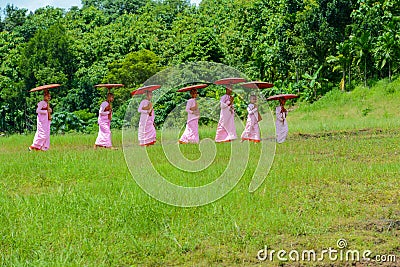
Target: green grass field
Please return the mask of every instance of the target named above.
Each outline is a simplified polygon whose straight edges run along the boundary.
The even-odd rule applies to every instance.
[[[397,255],[397,263],[385,262],[383,266],[398,266],[400,262],[400,79],[391,84],[381,81],[371,89],[357,88],[351,93],[334,91],[312,105],[300,104],[289,115],[290,136],[286,143],[276,146],[275,161],[263,185],[254,193],[248,193],[248,187],[256,164],[249,165],[237,187],[222,199],[209,205],[193,208],[179,208],[158,202],[141,190],[132,177],[126,165],[122,149],[117,151],[92,149],[96,135],[79,135],[51,136],[51,151],[31,153],[27,151],[34,135],[0,137],[0,265],[5,266],[246,266],[252,265],[269,266],[285,265],[289,266],[318,265],[336,266],[353,265],[342,261],[306,262],[281,261],[277,260],[261,262],[257,259],[257,253],[266,246],[274,250],[322,250],[329,247],[336,248],[337,239],[346,239],[350,250],[372,250],[372,260],[368,266],[379,266],[377,255]],[[198,185],[210,182],[210,178],[224,171],[230,151],[229,144],[221,144],[217,146],[219,160],[198,179],[196,174],[179,171],[161,160],[162,147],[157,145],[148,149],[157,170],[179,184]],[[183,153],[193,160],[199,157],[197,146],[182,147]],[[113,142],[119,148],[122,143],[121,132],[114,131]],[[256,144],[249,147],[254,155],[260,152]],[[205,130],[211,137],[213,130]]]

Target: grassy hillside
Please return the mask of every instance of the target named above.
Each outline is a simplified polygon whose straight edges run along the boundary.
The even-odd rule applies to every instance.
[[[375,128],[385,130],[400,129],[400,78],[390,83],[386,80],[379,81],[370,88],[367,88],[359,86],[350,92],[342,92],[338,90],[333,90],[327,94],[318,101],[312,104],[299,104],[296,108],[294,112],[290,113],[288,120],[290,123],[290,130],[294,133],[326,132],[333,131],[350,131]]]

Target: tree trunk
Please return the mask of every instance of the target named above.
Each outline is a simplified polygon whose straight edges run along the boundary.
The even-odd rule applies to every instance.
[[[348,83],[350,87],[351,85],[351,65],[350,63],[349,67],[348,71],[349,70],[348,78],[349,82]]]
[[[261,62],[260,67],[260,76],[262,82],[265,78],[265,67],[263,62]]]
[[[346,89],[346,76],[345,78],[346,74],[346,72],[345,74],[346,69],[344,65],[342,76],[343,85],[343,89],[341,90],[345,91]]]
[[[366,65],[366,58],[365,56],[364,63],[364,87],[367,87],[367,80]]]

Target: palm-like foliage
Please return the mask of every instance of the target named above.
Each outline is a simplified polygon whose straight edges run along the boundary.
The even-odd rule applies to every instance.
[[[374,56],[376,60],[376,64],[379,69],[383,69],[387,64],[388,68],[388,72],[389,82],[392,78],[392,63],[398,53],[399,48],[399,34],[395,29],[395,25],[392,23],[385,28],[385,32],[377,38],[377,42],[374,51]]]
[[[354,36],[350,36],[350,38],[352,49],[352,54],[353,54],[356,61],[356,65],[359,66],[362,62],[363,66],[364,86],[367,87],[367,60],[369,57],[371,53],[372,49],[372,38],[369,32],[364,32],[358,37]]]

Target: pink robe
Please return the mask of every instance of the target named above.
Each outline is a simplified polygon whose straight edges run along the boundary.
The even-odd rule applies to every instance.
[[[37,128],[36,133],[34,137],[33,143],[31,147],[35,148],[36,149],[45,151],[49,149],[50,145],[50,126],[51,122],[48,118],[48,114],[47,107],[48,106],[47,102],[43,100],[38,103],[38,106],[36,111],[37,115]],[[41,109],[46,108],[45,111]]]
[[[230,96],[228,95],[223,95],[220,101],[221,112],[220,113],[220,118],[217,129],[216,134],[215,141],[218,142],[225,142],[233,140],[237,138],[235,125],[234,122],[234,115],[235,115],[234,111],[233,106],[228,106],[230,102]]]
[[[286,112],[281,112],[281,106],[278,106],[276,109],[276,133],[277,137],[276,139],[278,143],[282,143],[285,141],[288,134],[288,126],[286,118],[287,114],[287,110]]]
[[[139,123],[138,138],[140,145],[145,146],[143,145],[147,145],[154,144],[156,141],[156,132],[154,124],[155,115],[154,112],[155,111],[147,110],[142,109],[147,106],[151,103],[149,100],[145,99],[143,100],[142,100],[139,106],[138,110],[141,114]],[[151,112],[151,117],[150,115]]]
[[[110,111],[105,111],[105,108],[110,104],[106,101],[104,101],[101,105],[100,107],[98,120],[99,128],[98,136],[95,143],[98,146],[105,147],[109,148],[112,147],[111,134],[110,124],[111,122],[109,118]]]
[[[181,138],[180,139],[181,142],[186,143],[199,143],[198,123],[199,119],[199,111],[198,109],[194,111],[190,110],[190,108],[193,108],[196,104],[196,99],[192,98],[191,99],[187,101],[186,110],[187,113],[188,111],[188,116],[187,121],[186,128]]]
[[[248,113],[248,116],[246,124],[245,129],[242,134],[241,137],[242,140],[247,140],[255,142],[260,142],[261,138],[260,137],[260,131],[258,123],[258,112],[257,108],[255,108],[254,104],[249,104],[247,109]]]

